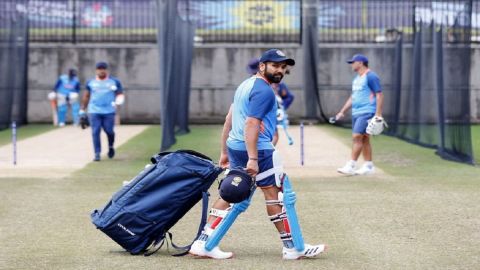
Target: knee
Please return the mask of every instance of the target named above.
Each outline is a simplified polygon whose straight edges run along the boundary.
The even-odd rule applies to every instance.
[[[353,142],[356,143],[362,143],[364,140],[364,136],[361,134],[353,134],[352,137]]]
[[[276,186],[271,186],[267,187],[263,187],[261,188],[264,194],[265,201],[266,200],[277,200],[278,198],[278,192],[280,191],[278,187]]]

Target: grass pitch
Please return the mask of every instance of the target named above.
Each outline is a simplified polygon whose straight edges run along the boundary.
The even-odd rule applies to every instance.
[[[42,179],[0,178],[0,243],[0,269],[232,269],[465,269],[476,269],[480,263],[480,216],[480,168],[442,160],[429,149],[422,148],[391,137],[379,136],[373,140],[376,164],[388,174],[384,177],[340,177],[292,179],[298,198],[297,207],[303,232],[308,242],[325,242],[331,247],[328,253],[315,260],[281,261],[281,244],[277,234],[267,218],[262,197],[258,190],[248,211],[241,215],[221,244],[222,249],[235,251],[237,257],[228,261],[199,260],[188,257],[174,258],[164,249],[151,257],[131,256],[99,231],[91,224],[89,215],[92,210],[103,206],[124,181],[134,177],[158,150],[161,133],[159,127],[151,127],[118,149],[116,159],[91,164],[67,178],[54,180]],[[196,126],[190,134],[179,137],[175,149],[186,148],[197,150],[218,159],[221,126]],[[187,244],[195,234],[201,209],[197,206],[173,228],[174,240],[180,244]],[[332,135],[350,145],[350,130],[319,126],[328,129]],[[216,197],[216,185],[211,188],[212,198]],[[349,153],[338,153],[347,157]]]

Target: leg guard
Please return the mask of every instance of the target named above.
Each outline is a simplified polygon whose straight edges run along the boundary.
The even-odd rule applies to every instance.
[[[65,124],[66,120],[66,114],[68,109],[67,98],[66,96],[60,93],[57,93],[57,105],[58,117],[58,121],[59,125]]]
[[[69,93],[69,102],[71,106],[72,113],[72,117],[74,125],[78,125],[79,123],[79,114],[80,106],[79,97],[78,93],[72,92],[73,93]]]
[[[221,221],[219,224],[208,238],[205,245],[205,249],[208,251],[212,251],[216,247],[232,225],[238,216],[247,209],[250,204],[250,202],[255,190],[252,190],[250,197],[242,202],[234,204],[232,208],[225,217]]]
[[[291,184],[287,176],[285,175],[283,183],[283,187],[284,193],[283,195],[284,205],[293,242],[296,250],[299,251],[303,251],[305,248],[304,242],[298,219],[295,208],[296,196],[292,189]]]

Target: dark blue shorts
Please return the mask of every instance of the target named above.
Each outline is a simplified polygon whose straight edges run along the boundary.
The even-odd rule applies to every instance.
[[[366,129],[368,125],[368,120],[372,118],[375,115],[372,113],[366,113],[368,114],[363,114],[356,116],[352,116],[352,132],[355,134],[366,134]]]
[[[247,164],[248,160],[248,155],[247,151],[243,151],[235,150],[228,148],[228,156],[230,164],[230,169],[237,168],[245,168]],[[258,150],[258,157],[259,173],[266,171],[273,168],[273,162],[272,157],[274,150]],[[275,177],[276,176],[272,175],[255,183],[260,187],[266,187],[270,186],[275,185]]]

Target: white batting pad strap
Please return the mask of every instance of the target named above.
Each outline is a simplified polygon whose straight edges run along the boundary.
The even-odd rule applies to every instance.
[[[227,215],[228,211],[229,210],[224,210],[212,208],[213,209],[211,209],[209,214],[214,216],[223,218]]]
[[[273,215],[269,216],[270,221],[274,223],[280,222],[286,219],[287,219],[286,213],[284,210],[283,212]]]
[[[281,200],[267,200],[265,201],[266,205],[283,205],[283,201]]]
[[[288,240],[292,240],[292,238],[291,233],[282,233],[281,232],[280,237],[282,241]]]
[[[275,172],[275,166],[274,168],[270,168],[269,170],[263,172],[256,175],[255,179],[256,181],[260,181],[274,174]]]

